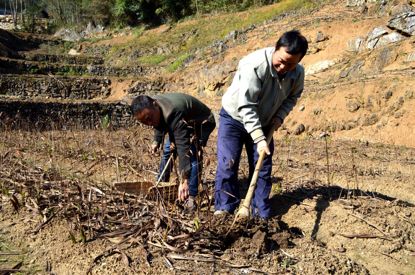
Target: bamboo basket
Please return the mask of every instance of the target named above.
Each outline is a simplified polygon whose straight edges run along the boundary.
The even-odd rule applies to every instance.
[[[115,182],[114,185],[117,190],[128,193],[137,195],[141,195],[145,197],[150,200],[157,200],[158,192],[164,200],[170,201],[174,201],[178,196],[178,186],[176,183],[166,182],[159,182],[156,188],[154,183],[146,181],[133,181],[129,182]]]

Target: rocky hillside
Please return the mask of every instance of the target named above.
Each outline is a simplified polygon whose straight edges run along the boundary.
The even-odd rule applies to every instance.
[[[415,147],[414,131],[415,107],[414,93],[415,81],[415,7],[410,1],[369,1],[333,1],[311,12],[294,14],[246,31],[236,31],[233,39],[226,41],[223,51],[206,59],[193,62],[170,77],[167,82],[174,82],[173,89],[180,89],[209,98],[208,102],[215,102],[212,107],[218,109],[220,105],[220,97],[229,85],[239,59],[248,53],[262,47],[274,45],[277,38],[282,32],[291,29],[300,29],[310,41],[310,50],[302,62],[306,69],[306,82],[304,94],[285,124],[284,134],[318,135],[322,132],[330,132],[333,137],[343,139],[355,139]]]
[[[118,101],[139,93],[155,93],[173,91],[184,91],[204,99],[214,110],[219,111],[221,96],[231,82],[238,60],[248,53],[260,48],[274,45],[280,34],[288,29],[300,29],[310,41],[310,50],[301,63],[306,67],[306,83],[303,95],[296,107],[286,121],[280,135],[318,136],[323,132],[329,132],[333,138],[359,140],[415,147],[413,122],[414,118],[414,88],[415,44],[414,32],[415,9],[412,1],[349,0],[345,1],[312,1],[303,1],[303,9],[290,3],[295,1],[286,1],[252,11],[240,12],[237,17],[246,18],[246,22],[255,22],[251,14],[265,14],[271,10],[276,14],[265,21],[249,25],[231,21],[227,22],[243,28],[230,30],[228,34],[216,40],[210,31],[218,32],[226,27],[219,24],[229,19],[228,14],[213,16],[213,20],[204,18],[188,20],[172,26],[163,26],[143,31],[129,30],[100,32],[97,39],[59,43],[53,42],[28,53],[19,45],[34,45],[34,42],[18,43],[20,38],[9,34],[2,35],[1,47],[4,58],[0,59],[0,70],[10,76],[2,76],[3,95],[30,97],[34,88],[48,98],[66,98],[74,100],[78,97],[90,100]],[[87,95],[73,95],[82,88],[88,90]],[[21,77],[15,75],[31,75],[16,85]],[[52,88],[70,82],[64,85],[66,91]],[[55,54],[63,45],[67,52]],[[192,50],[197,44],[201,47]]]

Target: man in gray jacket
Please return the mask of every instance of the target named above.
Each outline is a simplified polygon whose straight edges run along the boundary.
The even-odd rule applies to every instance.
[[[274,124],[278,129],[301,95],[304,85],[304,69],[299,63],[306,53],[308,48],[307,39],[297,31],[293,30],[285,33],[278,40],[275,47],[265,48],[254,52],[243,58],[240,62],[232,83],[222,98],[222,109],[220,113],[220,119],[217,150],[218,160],[215,189],[215,214],[233,213],[240,203],[238,181],[237,177],[242,148],[245,144],[249,165],[251,177],[260,151],[265,151],[267,154],[260,172],[252,204],[253,215],[266,219],[270,217],[269,195],[271,190],[271,176],[273,147],[273,140],[268,145],[265,138]]]

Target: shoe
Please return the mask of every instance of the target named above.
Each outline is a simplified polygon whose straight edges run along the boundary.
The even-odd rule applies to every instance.
[[[192,212],[196,210],[196,198],[193,196],[189,196],[187,200],[184,204],[184,208],[186,212]]]
[[[225,210],[216,210],[213,215],[216,216],[220,216],[227,215],[231,214],[227,211]]]

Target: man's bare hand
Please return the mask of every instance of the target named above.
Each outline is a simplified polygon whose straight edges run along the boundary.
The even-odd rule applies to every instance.
[[[161,144],[156,143],[152,143],[151,148],[151,153],[154,154],[158,152],[160,145]]]
[[[275,131],[276,131],[280,128],[282,124],[282,120],[278,117],[276,117],[275,119],[274,117]]]
[[[176,150],[176,146],[175,143],[171,142],[170,145],[170,151],[172,152]]]
[[[178,194],[178,199],[181,201],[185,201],[189,196],[189,188],[188,179],[184,179],[182,183],[179,185]]]
[[[267,143],[266,140],[262,140],[257,143],[257,150],[258,154],[261,154],[262,150],[263,151],[268,155],[270,155],[270,151]]]

